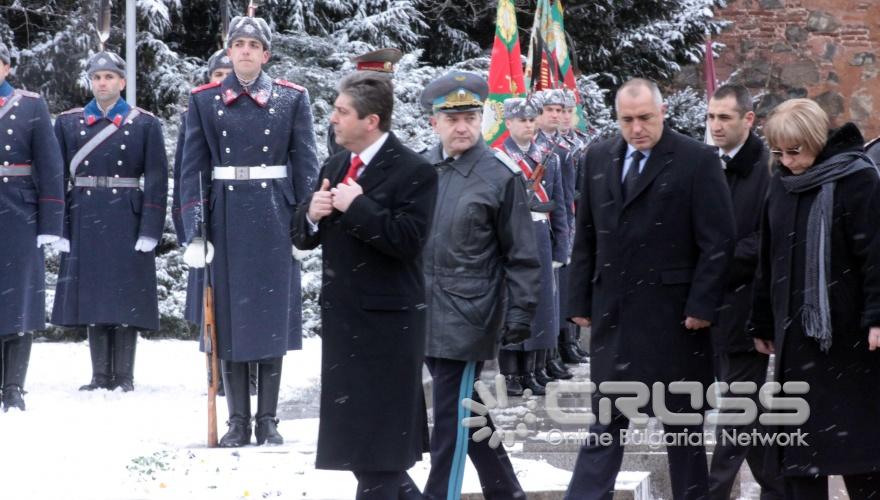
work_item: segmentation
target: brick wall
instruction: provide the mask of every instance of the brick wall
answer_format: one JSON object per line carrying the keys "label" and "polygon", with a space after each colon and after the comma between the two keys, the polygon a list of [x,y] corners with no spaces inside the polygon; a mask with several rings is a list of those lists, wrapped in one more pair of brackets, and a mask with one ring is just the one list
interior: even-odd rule
{"label": "brick wall", "polygon": [[746,84],[759,99],[758,115],[764,115],[777,104],[792,97],[807,97],[817,100],[829,114],[836,125],[849,121],[855,121],[868,139],[880,135],[880,41],[880,0],[730,0],[727,7],[716,12],[717,17],[733,22],[731,26],[715,39],[727,46],[716,61],[717,79]]}

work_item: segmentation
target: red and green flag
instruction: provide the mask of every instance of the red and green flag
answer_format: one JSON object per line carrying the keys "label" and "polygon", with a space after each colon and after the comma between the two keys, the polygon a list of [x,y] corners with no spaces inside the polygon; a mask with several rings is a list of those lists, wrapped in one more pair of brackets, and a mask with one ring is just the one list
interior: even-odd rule
{"label": "red and green flag", "polygon": [[489,93],[484,106],[482,129],[484,140],[491,146],[499,146],[504,141],[508,134],[503,118],[503,101],[511,97],[524,96],[526,92],[526,86],[524,82],[517,23],[513,0],[499,0],[497,10],[496,29],[488,77]]}
{"label": "red and green flag", "polygon": [[561,0],[538,0],[532,31],[525,77],[528,83],[530,92],[551,88],[567,88],[574,91],[576,99],[576,128],[583,130],[587,129],[580,97],[576,87],[574,70],[564,30],[564,11]]}

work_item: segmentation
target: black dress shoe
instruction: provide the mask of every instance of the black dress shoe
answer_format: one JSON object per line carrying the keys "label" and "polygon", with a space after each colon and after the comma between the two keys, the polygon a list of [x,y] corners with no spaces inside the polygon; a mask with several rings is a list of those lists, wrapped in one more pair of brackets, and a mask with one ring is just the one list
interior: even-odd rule
{"label": "black dress shoe", "polygon": [[586,350],[582,348],[579,342],[574,344],[575,348],[575,349],[580,356],[589,359],[589,354]]}
{"label": "black dress shoe", "polygon": [[272,445],[281,445],[285,442],[283,438],[277,430],[278,419],[271,417],[257,418],[255,429],[255,434],[257,445],[261,445],[265,444]]}
{"label": "black dress shoe", "polygon": [[116,387],[113,383],[112,379],[102,376],[94,376],[89,384],[86,384],[79,387],[79,391],[92,391],[100,389],[112,390]]}
{"label": "black dress shoe", "polygon": [[8,386],[3,390],[2,397],[2,401],[3,411],[6,412],[11,408],[17,408],[22,411],[25,411],[25,403],[22,396],[22,392],[20,388],[16,386]]}
{"label": "black dress shoe", "polygon": [[546,370],[547,374],[555,380],[565,380],[572,379],[573,375],[559,360],[554,358],[555,359],[548,359],[547,364]]}
{"label": "black dress shoe", "polygon": [[505,380],[507,391],[507,396],[522,396],[524,392],[524,389],[521,383],[521,377],[518,375],[505,375]]}
{"label": "black dress shoe", "polygon": [[237,447],[241,447],[250,444],[250,441],[252,430],[249,424],[236,419],[236,420],[228,422],[228,432],[219,440],[219,446],[224,448]]}
{"label": "black dress shoe", "polygon": [[534,395],[541,396],[546,394],[545,387],[538,383],[533,373],[529,373],[529,374],[522,376],[522,384],[524,388],[531,390]]}
{"label": "black dress shoe", "polygon": [[544,369],[536,370],[534,374],[536,382],[541,385],[545,386],[549,383],[555,380],[555,379],[549,376],[546,371],[546,368],[542,368]]}
{"label": "black dress shoe", "polygon": [[559,351],[561,359],[563,363],[570,364],[579,364],[588,362],[586,358],[578,354],[575,344],[571,343],[567,343],[559,345]]}

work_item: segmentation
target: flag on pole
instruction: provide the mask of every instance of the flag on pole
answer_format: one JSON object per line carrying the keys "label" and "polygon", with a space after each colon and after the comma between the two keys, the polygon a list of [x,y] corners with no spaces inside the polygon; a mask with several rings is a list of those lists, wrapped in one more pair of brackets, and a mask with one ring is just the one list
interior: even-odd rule
{"label": "flag on pole", "polygon": [[489,93],[484,105],[482,129],[484,140],[491,146],[500,146],[509,134],[506,128],[503,118],[503,101],[508,98],[525,95],[526,88],[523,78],[523,71],[515,10],[512,0],[499,0],[497,10],[495,37],[492,52],[488,79]]}
{"label": "flag on pole", "polygon": [[564,11],[561,0],[538,0],[530,42],[525,78],[530,92],[551,88],[566,88],[574,91],[576,99],[576,128],[586,131],[586,127],[580,95],[576,86],[574,70],[564,28]]}
{"label": "flag on pole", "polygon": [[[713,49],[712,48],[713,44],[711,36],[707,36],[705,45],[704,64],[704,74],[707,97],[707,105],[711,98],[715,92],[717,86],[717,82],[714,61]],[[705,144],[714,145],[712,138],[708,120],[706,123]]]}

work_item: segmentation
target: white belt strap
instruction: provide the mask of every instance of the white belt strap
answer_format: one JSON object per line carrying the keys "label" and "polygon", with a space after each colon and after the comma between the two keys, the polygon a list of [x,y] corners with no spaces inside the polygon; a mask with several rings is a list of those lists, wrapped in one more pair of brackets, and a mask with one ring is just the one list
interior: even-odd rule
{"label": "white belt strap", "polygon": [[271,166],[215,166],[213,169],[213,179],[222,180],[242,180],[265,179],[278,179],[287,177],[287,165],[273,165]]}

